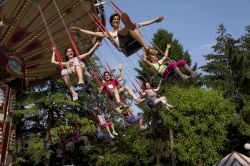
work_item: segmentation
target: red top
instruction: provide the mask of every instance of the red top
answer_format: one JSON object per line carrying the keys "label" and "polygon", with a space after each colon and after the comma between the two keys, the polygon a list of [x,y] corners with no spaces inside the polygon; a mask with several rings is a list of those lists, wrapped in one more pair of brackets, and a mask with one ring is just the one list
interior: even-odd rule
{"label": "red top", "polygon": [[102,83],[103,91],[107,93],[111,93],[114,89],[115,87],[119,85],[119,83],[115,78],[114,80],[106,82],[103,84]]}

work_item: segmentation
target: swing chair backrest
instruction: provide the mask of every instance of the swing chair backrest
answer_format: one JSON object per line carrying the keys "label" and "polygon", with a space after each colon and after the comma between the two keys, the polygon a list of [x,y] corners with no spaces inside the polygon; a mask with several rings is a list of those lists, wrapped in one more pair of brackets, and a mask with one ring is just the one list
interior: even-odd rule
{"label": "swing chair backrest", "polygon": [[127,36],[129,37],[125,37],[127,38],[123,40],[125,40],[124,43],[123,48],[122,46],[121,51],[126,55],[124,56],[128,57],[132,55],[136,52],[140,50],[142,47],[134,38],[129,35]]}

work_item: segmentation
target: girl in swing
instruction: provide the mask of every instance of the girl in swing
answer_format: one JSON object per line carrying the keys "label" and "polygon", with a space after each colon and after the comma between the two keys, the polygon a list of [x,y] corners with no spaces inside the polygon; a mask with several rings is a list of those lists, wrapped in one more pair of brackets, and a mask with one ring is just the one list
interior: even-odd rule
{"label": "girl in swing", "polygon": [[[138,29],[138,28],[149,25],[155,23],[160,22],[165,18],[163,17],[159,17],[152,20],[147,21],[135,24],[131,22],[129,17],[126,13],[122,13],[122,18],[119,14],[115,13],[110,16],[110,17],[109,21],[114,30],[107,33],[108,32],[94,32],[79,28],[80,27],[73,27],[69,28],[74,32],[78,32],[77,31],[96,36],[101,37],[109,37],[109,33],[110,34],[112,38],[112,41],[116,42],[114,44],[118,49],[120,51],[124,50],[125,44],[131,37],[136,41],[138,42],[141,47],[143,47],[146,54],[155,54],[158,52],[157,51],[149,47],[148,46],[145,42]],[[120,20],[121,18],[124,25],[124,27],[120,27]]]}
{"label": "girl in swing", "polygon": [[[97,116],[97,117],[99,121],[99,126],[104,129],[105,128],[109,134],[111,138],[116,138],[114,137],[119,135],[118,134],[115,130],[114,125],[112,122],[108,122],[106,121],[104,116],[105,116],[103,112],[99,110]],[[109,127],[111,127],[112,131],[112,134],[111,132]]]}
{"label": "girl in swing", "polygon": [[112,96],[114,96],[116,101],[118,104],[119,105],[123,107],[129,107],[126,104],[122,103],[120,97],[119,93],[125,91],[127,91],[133,98],[136,102],[136,103],[140,103],[141,101],[141,99],[137,98],[133,91],[132,91],[130,87],[127,86],[123,87],[118,87],[120,81],[123,80],[123,69],[121,64],[119,64],[118,68],[120,72],[120,76],[118,78],[114,79],[112,79],[110,73],[107,71],[105,71],[103,75],[104,79],[104,83],[102,85],[99,90],[99,94],[100,93],[103,91],[109,95]]}
{"label": "girl in swing", "polygon": [[145,86],[146,88],[142,94],[144,97],[145,95],[148,100],[148,105],[151,109],[152,108],[159,104],[163,104],[168,112],[169,111],[174,107],[174,106],[168,103],[165,96],[163,96],[157,97],[158,94],[157,93],[159,90],[161,85],[161,81],[160,80],[158,87],[155,89],[153,89],[149,83],[145,83]]}
{"label": "girl in swing", "polygon": [[122,113],[122,116],[127,123],[131,125],[132,125],[138,122],[139,124],[139,129],[142,130],[146,129],[146,128],[143,124],[143,114],[142,114],[135,116],[132,109],[130,108],[128,108],[127,111]]}
{"label": "girl in swing", "polygon": [[[191,77],[195,77],[199,75],[193,71],[192,70],[188,65],[184,59],[176,61],[178,62],[172,61],[168,58],[169,49],[171,48],[171,44],[167,44],[166,50],[162,59],[158,60],[157,56],[158,55],[154,54],[149,55],[150,61],[147,60],[147,56],[143,56],[142,61],[143,61],[161,75],[162,79],[165,79],[168,75],[171,70],[175,72],[182,80],[185,80]],[[179,67],[183,67],[190,75],[191,76],[188,76],[182,73],[179,69]],[[165,60],[169,60],[167,62],[167,65],[163,64]]]}
{"label": "girl in swing", "polygon": [[[66,85],[70,91],[72,96],[72,100],[74,101],[78,100],[78,95],[75,90],[72,84],[72,82],[69,76],[75,73],[77,74],[78,80],[78,85],[84,84],[83,75],[83,70],[86,70],[85,67],[84,63],[80,61],[81,59],[82,60],[93,53],[96,48],[100,45],[100,43],[99,41],[95,43],[95,44],[88,52],[79,56],[79,59],[76,57],[75,56],[74,50],[70,47],[66,48],[65,51],[65,58],[67,61],[68,62],[63,62],[61,63],[62,65],[65,69],[63,69],[61,70],[61,74],[63,78]],[[55,58],[55,47],[53,47],[53,52],[51,60],[51,63],[58,65],[59,65],[59,63]]]}

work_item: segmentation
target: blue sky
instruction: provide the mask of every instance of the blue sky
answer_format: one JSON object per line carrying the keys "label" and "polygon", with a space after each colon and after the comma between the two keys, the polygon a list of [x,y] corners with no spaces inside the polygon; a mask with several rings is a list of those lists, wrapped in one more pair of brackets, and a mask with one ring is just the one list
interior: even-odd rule
{"label": "blue sky", "polygon": [[[140,30],[147,43],[152,39],[153,35],[158,29],[162,28],[172,32],[174,36],[183,46],[185,50],[188,49],[192,59],[192,64],[197,63],[199,67],[205,64],[204,55],[212,52],[211,46],[216,42],[215,39],[217,36],[216,32],[219,24],[223,23],[230,34],[236,38],[244,34],[245,34],[245,27],[250,24],[250,0],[171,0],[114,0],[115,3],[124,11],[130,15],[131,19],[135,22],[140,22],[153,19],[159,16],[164,16],[165,18],[163,22],[154,24],[141,28]],[[111,67],[114,68],[121,62],[125,69],[125,77],[127,80],[129,86],[132,87],[131,81],[135,83],[134,77],[136,73],[133,68],[137,66],[138,62],[138,57],[136,54],[128,58],[127,58],[120,53],[109,43],[109,47],[105,42],[98,50],[97,53],[103,63],[108,62]],[[111,30],[108,20],[110,14],[115,11],[107,5],[105,5],[105,10],[107,21],[107,29]]]}

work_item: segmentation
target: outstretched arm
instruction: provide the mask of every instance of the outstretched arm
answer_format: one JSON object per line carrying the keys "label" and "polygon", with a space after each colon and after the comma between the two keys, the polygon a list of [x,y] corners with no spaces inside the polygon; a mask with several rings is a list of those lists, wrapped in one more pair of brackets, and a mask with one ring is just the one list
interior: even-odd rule
{"label": "outstretched arm", "polygon": [[118,66],[119,72],[120,70],[120,75],[118,79],[117,80],[118,82],[122,80],[123,80],[123,68],[121,64],[119,64]]}
{"label": "outstretched arm", "polygon": [[97,41],[93,47],[86,53],[79,56],[79,57],[81,60],[92,54],[94,51],[101,43],[100,41]]}
{"label": "outstretched arm", "polygon": [[159,83],[157,88],[153,90],[156,92],[159,91],[159,88],[160,90],[162,79]]}
{"label": "outstretched arm", "polygon": [[160,22],[165,18],[161,16],[161,17],[156,18],[148,21],[137,23],[138,27],[139,28],[145,26],[150,25],[154,23]]}
{"label": "outstretched arm", "polygon": [[146,96],[146,92],[142,90],[139,91],[139,92],[142,96],[142,97]]}
{"label": "outstretched arm", "polygon": [[166,50],[162,59],[159,60],[158,63],[161,64],[168,58],[169,48],[170,50],[171,46],[170,44],[167,44]]}
{"label": "outstretched arm", "polygon": [[[52,47],[53,53],[51,59],[51,63],[58,65],[60,64],[57,60],[56,62],[55,53],[55,47]],[[60,63],[64,66],[66,66],[66,63],[64,62]]]}
{"label": "outstretched arm", "polygon": [[147,56],[145,55],[141,58],[144,63],[149,66],[152,67],[151,61],[150,63],[147,59]]}
{"label": "outstretched arm", "polygon": [[104,37],[108,35],[106,33],[98,32],[89,31],[84,29],[82,29],[78,27],[70,27],[70,29],[69,27],[70,31],[75,32],[82,32],[86,34],[99,37]]}
{"label": "outstretched arm", "polygon": [[104,86],[103,84],[99,89],[99,94],[101,94],[103,90]]}

